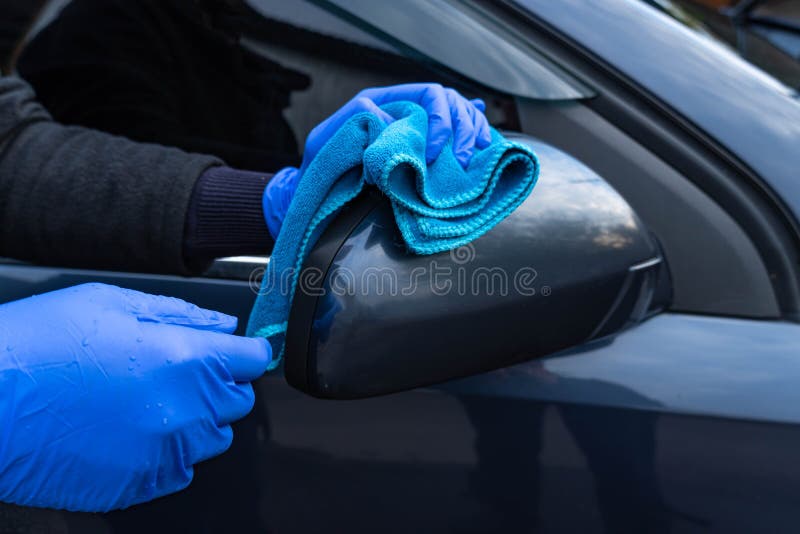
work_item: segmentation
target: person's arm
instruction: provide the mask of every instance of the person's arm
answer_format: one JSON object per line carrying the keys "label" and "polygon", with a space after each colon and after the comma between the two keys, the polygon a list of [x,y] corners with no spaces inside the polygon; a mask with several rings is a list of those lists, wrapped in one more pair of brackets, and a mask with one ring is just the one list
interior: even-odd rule
{"label": "person's arm", "polygon": [[301,168],[285,167],[273,176],[224,168],[220,160],[157,145],[145,144],[79,127],[68,127],[55,123],[41,105],[37,103],[30,87],[21,79],[0,77],[0,256],[68,266],[195,274],[200,273],[215,256],[267,253],[271,249],[305,168],[325,142],[350,116],[369,111],[388,121],[393,120],[372,101],[410,100],[418,103],[437,119],[429,123],[428,148],[440,151],[448,138],[453,137],[453,150],[457,157],[468,159],[473,149],[486,143],[489,132],[480,101],[468,102],[454,91],[435,84],[415,84],[365,90],[308,134]]}
{"label": "person's arm", "polygon": [[272,243],[261,210],[261,195],[269,175],[218,169],[223,163],[214,157],[187,153],[158,145],[146,144],[79,127],[67,127],[54,122],[25,82],[15,77],[0,77],[0,255],[43,263],[85,267],[197,274],[217,255],[267,253]]}

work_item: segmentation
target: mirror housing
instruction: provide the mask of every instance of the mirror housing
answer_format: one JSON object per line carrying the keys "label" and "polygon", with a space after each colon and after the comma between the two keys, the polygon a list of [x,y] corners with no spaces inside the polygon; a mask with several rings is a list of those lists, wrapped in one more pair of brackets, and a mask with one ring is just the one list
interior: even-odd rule
{"label": "mirror housing", "polygon": [[509,138],[528,144],[536,151],[541,164],[539,183],[526,201],[504,221],[472,243],[449,252],[420,257],[407,252],[395,224],[389,202],[377,193],[366,193],[349,205],[324,232],[304,263],[290,315],[285,352],[285,375],[292,386],[316,397],[343,399],[359,398],[406,390],[495,369],[562,350],[618,331],[665,307],[670,297],[669,275],[659,247],[628,204],[599,176],[566,153],[526,136],[509,134]]}

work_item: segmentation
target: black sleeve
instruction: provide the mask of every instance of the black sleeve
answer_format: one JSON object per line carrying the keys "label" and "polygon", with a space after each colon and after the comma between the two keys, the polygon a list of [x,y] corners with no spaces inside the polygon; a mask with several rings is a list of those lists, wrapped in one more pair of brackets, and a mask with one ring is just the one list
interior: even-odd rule
{"label": "black sleeve", "polygon": [[216,257],[244,255],[261,255],[270,252],[274,244],[263,214],[262,199],[265,188],[272,176],[268,174],[240,170],[227,167],[212,167],[203,173],[195,185],[187,215],[184,249],[187,261],[204,263]]}
{"label": "black sleeve", "polygon": [[214,157],[192,154],[156,145],[136,143],[123,138],[79,127],[68,127],[53,122],[49,115],[36,101],[32,89],[23,81],[14,77],[0,77],[0,255],[42,263],[72,266],[191,274],[201,269],[202,265],[188,266],[182,253],[187,213],[195,182],[204,171],[222,163]]}
{"label": "black sleeve", "polygon": [[[232,78],[237,70],[230,65],[239,55],[225,55],[235,47],[218,43],[217,35],[184,18],[182,11],[192,12],[186,0],[74,0],[26,46],[16,66],[20,75],[34,87],[41,103],[60,123],[84,126],[142,141],[172,146],[188,151],[215,155],[238,168],[275,171],[286,166],[299,164],[296,146],[289,152],[258,143],[247,143],[242,137],[249,127],[246,121],[232,121],[245,109],[261,117],[277,137],[292,136],[279,111],[271,109],[266,94],[270,88],[252,89],[254,75],[241,80]],[[243,103],[252,101],[254,93],[265,92],[265,101],[251,107]],[[197,61],[206,67],[200,70]]]}

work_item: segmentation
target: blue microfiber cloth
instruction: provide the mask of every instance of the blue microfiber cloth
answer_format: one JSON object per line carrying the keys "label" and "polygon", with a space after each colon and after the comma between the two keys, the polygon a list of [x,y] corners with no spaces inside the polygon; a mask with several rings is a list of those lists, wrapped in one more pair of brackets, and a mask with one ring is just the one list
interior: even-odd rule
{"label": "blue microfiber cloth", "polygon": [[424,108],[410,102],[396,102],[382,107],[395,121],[387,125],[371,113],[361,113],[348,120],[317,154],[302,176],[276,242],[248,324],[247,335],[265,337],[270,340],[275,357],[269,369],[274,369],[280,362],[289,313],[299,274],[307,254],[327,225],[344,205],[358,195],[366,184],[374,185],[390,199],[397,224],[409,252],[425,255],[450,250],[471,242],[491,229],[525,200],[536,184],[539,168],[537,157],[529,147],[506,139],[492,128],[492,142],[486,149],[476,151],[465,171],[457,161],[448,142],[435,162],[426,166],[425,152],[428,118]]}

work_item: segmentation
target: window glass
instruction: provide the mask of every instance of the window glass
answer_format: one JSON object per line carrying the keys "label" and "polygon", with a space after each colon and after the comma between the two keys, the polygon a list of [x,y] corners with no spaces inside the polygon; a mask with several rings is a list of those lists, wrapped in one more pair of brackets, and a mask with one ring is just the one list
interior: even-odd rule
{"label": "window glass", "polygon": [[377,2],[373,0],[328,0],[327,4],[371,32],[382,35],[408,53],[423,60],[431,61],[491,88],[518,96],[543,100],[570,100],[594,96],[591,89],[533,49],[527,40],[510,33],[509,29],[496,21],[491,13],[474,7],[471,3],[452,0],[406,0],[402,2]]}

